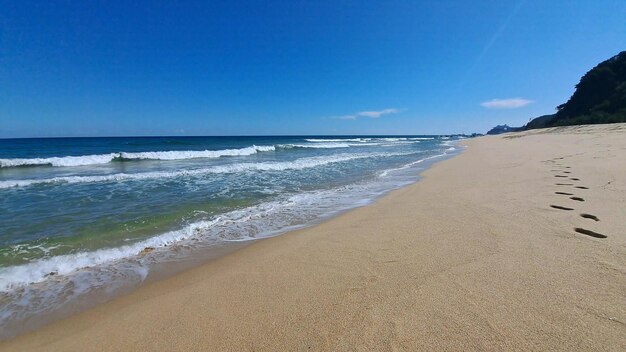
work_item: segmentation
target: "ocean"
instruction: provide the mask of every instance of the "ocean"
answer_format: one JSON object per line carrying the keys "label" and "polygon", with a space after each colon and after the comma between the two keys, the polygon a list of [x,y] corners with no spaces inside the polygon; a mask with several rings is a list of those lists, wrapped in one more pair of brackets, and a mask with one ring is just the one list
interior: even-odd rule
{"label": "ocean", "polygon": [[280,136],[276,137],[149,137],[10,139],[0,140],[0,332],[0,337],[7,337],[107,299],[135,287],[166,268],[200,261],[230,245],[276,235],[316,223],[343,211],[369,203],[384,193],[416,181],[419,173],[431,163],[460,152],[456,146],[459,136]]}

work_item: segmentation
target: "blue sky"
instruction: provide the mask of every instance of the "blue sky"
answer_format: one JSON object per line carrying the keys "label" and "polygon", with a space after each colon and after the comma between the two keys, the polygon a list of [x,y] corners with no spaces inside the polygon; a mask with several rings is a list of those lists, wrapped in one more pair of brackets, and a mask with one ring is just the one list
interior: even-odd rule
{"label": "blue sky", "polygon": [[626,48],[626,3],[622,1],[266,1],[131,2],[127,1],[59,1],[52,3],[0,0],[0,137],[162,135],[364,134],[436,134],[482,132],[497,124],[521,125],[532,117],[553,112],[555,107],[568,99],[581,75],[597,64]]}

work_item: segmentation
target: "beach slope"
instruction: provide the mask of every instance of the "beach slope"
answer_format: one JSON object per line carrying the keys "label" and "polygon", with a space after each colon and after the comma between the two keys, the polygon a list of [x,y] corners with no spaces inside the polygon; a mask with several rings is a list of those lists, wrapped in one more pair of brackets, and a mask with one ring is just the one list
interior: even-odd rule
{"label": "beach slope", "polygon": [[200,351],[219,350],[241,351],[446,350],[577,350],[626,351],[626,124],[556,128],[477,138],[466,142],[467,150],[455,158],[438,163],[424,173],[422,180],[379,199],[375,204],[353,210],[316,226],[258,242],[212,262],[161,281],[148,284],[126,296],[0,344],[2,351],[137,351],[160,350]]}

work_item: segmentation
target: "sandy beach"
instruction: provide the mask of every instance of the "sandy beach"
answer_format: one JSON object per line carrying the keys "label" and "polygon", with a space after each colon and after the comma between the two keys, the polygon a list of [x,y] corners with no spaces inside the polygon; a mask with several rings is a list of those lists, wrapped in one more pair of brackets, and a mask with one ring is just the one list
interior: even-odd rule
{"label": "sandy beach", "polygon": [[464,142],[466,150],[458,156],[439,163],[426,171],[419,182],[391,193],[371,205],[359,208],[316,226],[258,242],[219,259],[164,280],[145,285],[127,295],[0,344],[1,351],[141,351],[164,350],[193,351],[372,351],[459,350],[626,351],[626,123],[558,128],[478,138]]}

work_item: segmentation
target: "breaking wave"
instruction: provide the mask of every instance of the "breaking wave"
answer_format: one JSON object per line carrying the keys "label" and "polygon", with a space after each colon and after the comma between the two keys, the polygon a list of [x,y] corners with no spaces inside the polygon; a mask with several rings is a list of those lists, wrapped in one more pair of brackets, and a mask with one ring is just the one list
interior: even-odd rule
{"label": "breaking wave", "polygon": [[296,170],[305,169],[358,159],[395,156],[413,154],[411,153],[360,153],[358,154],[343,154],[302,158],[291,161],[277,162],[239,163],[234,164],[218,165],[210,167],[197,169],[187,169],[172,171],[160,171],[137,173],[121,173],[102,175],[78,176],[62,176],[43,179],[8,180],[4,181],[0,181],[0,189],[16,187],[24,187],[41,184],[59,183],[64,184],[107,182],[118,182],[132,180],[141,180],[200,176],[208,174],[236,173],[250,171],[273,171]]}
{"label": "breaking wave", "polygon": [[274,146],[254,146],[237,149],[212,150],[196,151],[166,151],[144,152],[123,152],[95,155],[73,156],[54,157],[44,158],[26,158],[0,159],[0,167],[50,166],[57,167],[86,166],[91,165],[105,164],[116,161],[153,160],[179,160],[201,158],[216,158],[228,156],[246,156],[262,152],[267,152],[276,150]]}

